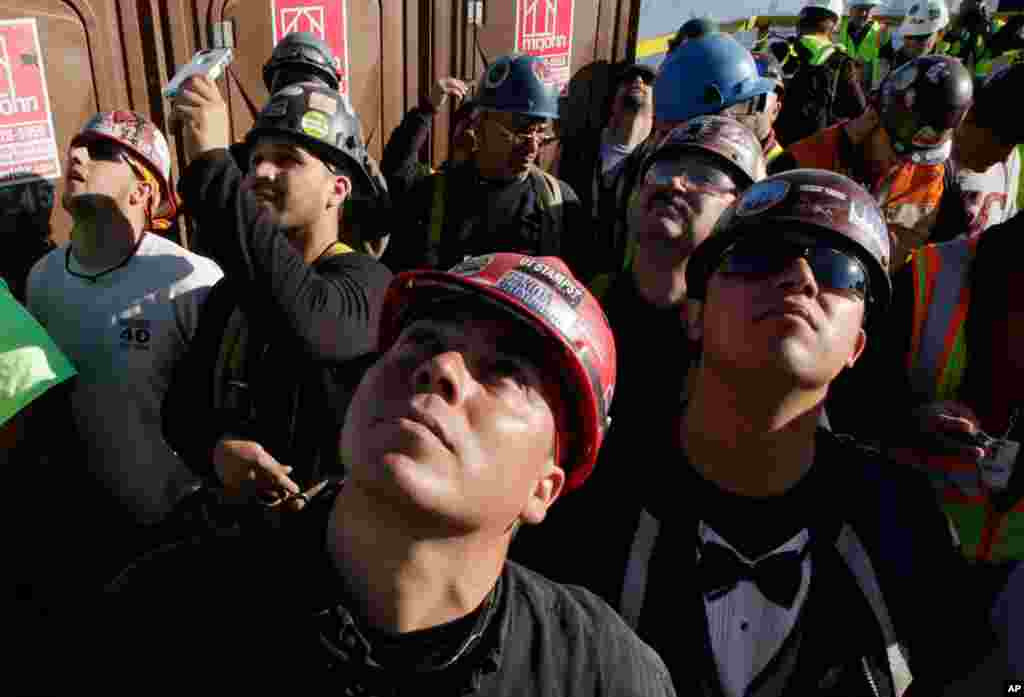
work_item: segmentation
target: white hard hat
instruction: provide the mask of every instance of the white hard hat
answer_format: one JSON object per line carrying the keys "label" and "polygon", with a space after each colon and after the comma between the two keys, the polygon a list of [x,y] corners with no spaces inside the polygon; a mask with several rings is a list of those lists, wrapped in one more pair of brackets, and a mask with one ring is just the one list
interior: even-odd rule
{"label": "white hard hat", "polygon": [[948,8],[943,0],[920,0],[911,6],[900,27],[899,32],[901,36],[929,36],[945,28],[949,23],[950,17]]}
{"label": "white hard hat", "polygon": [[844,12],[844,4],[843,0],[807,0],[804,9],[811,8],[819,8],[827,11],[833,14],[838,19],[842,17]]}
{"label": "white hard hat", "polygon": [[864,6],[874,7],[878,7],[883,4],[883,0],[850,0],[849,5],[850,8]]}

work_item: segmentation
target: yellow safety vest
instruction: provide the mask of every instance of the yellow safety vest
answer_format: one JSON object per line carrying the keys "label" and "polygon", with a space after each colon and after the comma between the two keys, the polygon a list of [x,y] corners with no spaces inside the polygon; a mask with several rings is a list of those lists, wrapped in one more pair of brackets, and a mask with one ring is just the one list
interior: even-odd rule
{"label": "yellow safety vest", "polygon": [[855,45],[853,40],[848,31],[848,18],[844,17],[841,24],[839,42],[853,59],[865,65],[865,75],[869,78],[868,83],[871,87],[877,86],[881,79],[881,67],[879,57],[881,47],[888,35],[876,21],[871,22],[867,31],[859,44]]}

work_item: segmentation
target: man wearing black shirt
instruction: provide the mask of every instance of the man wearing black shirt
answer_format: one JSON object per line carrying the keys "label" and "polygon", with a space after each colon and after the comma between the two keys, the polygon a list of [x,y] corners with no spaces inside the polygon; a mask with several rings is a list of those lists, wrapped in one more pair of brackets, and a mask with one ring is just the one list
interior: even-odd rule
{"label": "man wearing black shirt", "polygon": [[340,441],[340,456],[350,464],[350,478],[323,491],[280,536],[226,537],[161,553],[123,574],[108,597],[106,659],[99,658],[105,684],[131,685],[138,676],[168,675],[161,688],[178,682],[256,689],[321,687],[339,695],[536,695],[654,697],[674,695],[664,664],[605,603],[581,588],[563,588],[505,559],[509,541],[520,524],[539,524],[558,496],[583,484],[592,469],[607,425],[607,408],[615,388],[615,343],[599,305],[558,259],[496,254],[470,259],[448,272],[420,271],[398,275],[388,291],[380,327],[382,356],[357,388]]}
{"label": "man wearing black shirt", "polygon": [[346,395],[338,383],[353,382],[358,358],[374,350],[381,302],[391,274],[381,263],[338,242],[339,212],[357,182],[368,184],[354,118],[345,110],[340,93],[317,83],[291,84],[273,96],[246,137],[248,173],[245,178],[228,151],[227,107],[213,82],[196,77],[174,103],[175,116],[183,121],[191,163],[181,178],[180,189],[188,207],[198,217],[206,248],[225,270],[225,277],[207,299],[193,346],[178,366],[164,405],[164,437],[193,470],[237,500],[259,497],[267,506],[301,508],[302,499],[293,498],[342,470],[334,449]]}
{"label": "man wearing black shirt", "polygon": [[990,609],[1007,576],[968,567],[953,547],[949,529],[926,480],[818,427],[825,396],[834,377],[859,359],[869,330],[889,306],[890,243],[881,213],[869,194],[846,177],[822,170],[800,170],[768,178],[750,187],[723,216],[716,232],[693,253],[686,271],[689,337],[700,345],[701,356],[687,406],[671,411],[654,409],[643,445],[644,461],[622,473],[621,504],[595,520],[588,533],[602,539],[602,555],[571,555],[577,579],[609,598],[668,663],[678,690],[699,695],[902,695],[913,678],[913,694],[936,694],[949,680],[969,670],[992,643]]}
{"label": "man wearing black shirt", "polygon": [[448,268],[467,257],[500,251],[561,256],[575,272],[589,252],[587,240],[591,239],[591,224],[570,186],[538,168],[536,162],[541,149],[555,141],[550,121],[559,118],[557,93],[546,81],[546,64],[535,56],[516,55],[497,58],[480,80],[475,105],[481,111],[475,130],[477,148],[471,161],[452,166],[414,185],[401,204],[395,233],[383,260],[393,270],[420,268]]}

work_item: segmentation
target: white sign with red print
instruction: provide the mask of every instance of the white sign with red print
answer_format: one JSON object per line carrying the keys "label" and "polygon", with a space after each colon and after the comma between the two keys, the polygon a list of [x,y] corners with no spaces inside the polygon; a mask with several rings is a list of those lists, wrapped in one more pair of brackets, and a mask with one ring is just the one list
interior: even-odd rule
{"label": "white sign with red print", "polygon": [[53,179],[62,176],[39,38],[35,17],[0,21],[0,186],[9,186],[40,178]]}
{"label": "white sign with red print", "polygon": [[347,39],[347,9],[345,0],[271,0],[273,19],[273,42],[275,46],[285,35],[295,32],[309,32],[318,36],[327,43],[335,57],[335,67],[339,75],[339,92],[345,96],[349,92],[349,65]]}
{"label": "white sign with red print", "polygon": [[543,59],[548,68],[545,81],[558,87],[560,92],[565,93],[571,74],[571,57],[573,38],[573,14],[574,0],[516,0],[516,18],[515,51],[535,56]]}

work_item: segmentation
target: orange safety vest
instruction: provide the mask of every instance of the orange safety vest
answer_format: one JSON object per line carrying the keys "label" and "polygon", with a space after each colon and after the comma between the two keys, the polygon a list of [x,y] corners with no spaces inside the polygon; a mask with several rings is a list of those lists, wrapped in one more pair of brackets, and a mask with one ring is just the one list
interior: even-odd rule
{"label": "orange safety vest", "polygon": [[[929,238],[937,218],[944,187],[944,164],[928,165],[900,162],[887,176],[869,188],[878,202],[888,225],[894,247],[893,260],[893,273],[905,263],[911,251],[925,244]],[[844,122],[820,131],[789,146],[788,150],[801,168],[814,168],[830,170],[850,176],[850,167],[840,159],[840,145],[842,141]]]}
{"label": "orange safety vest", "polygon": [[[970,299],[970,284],[966,282],[978,241],[978,237],[922,247],[913,254],[910,261],[914,296],[912,333],[906,364],[912,390],[920,403],[955,400],[959,394],[967,363],[966,322]],[[897,460],[921,467],[927,472],[940,496],[943,507],[957,529],[963,551],[972,559],[1024,559],[1024,501],[1018,503],[1011,511],[1001,514],[994,510],[976,464],[953,456],[937,456],[899,450],[895,455]]]}

